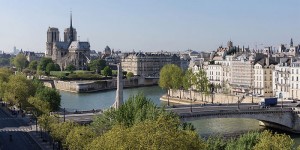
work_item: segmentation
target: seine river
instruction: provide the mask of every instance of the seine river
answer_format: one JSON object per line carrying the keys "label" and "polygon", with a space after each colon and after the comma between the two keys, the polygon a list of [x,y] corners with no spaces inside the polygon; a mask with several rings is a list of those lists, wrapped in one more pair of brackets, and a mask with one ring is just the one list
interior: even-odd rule
{"label": "seine river", "polygon": [[[203,137],[207,137],[211,135],[218,135],[233,136],[250,131],[263,130],[264,128],[259,125],[257,120],[251,119],[229,118],[223,119],[217,118],[219,119],[208,119],[196,120],[191,122],[196,128],[197,132]],[[104,91],[91,93],[79,93],[81,94],[60,91],[62,100],[61,103],[61,107],[66,109],[70,111],[81,110],[104,109],[109,108],[114,103],[116,90],[112,90],[108,91]],[[158,99],[166,92],[157,86],[152,86],[150,87],[142,87],[138,88],[124,89],[123,96],[125,101],[130,95],[134,95],[140,92],[142,92],[146,97],[151,99],[155,104],[159,105],[163,105],[165,104]],[[296,145],[300,145],[300,135],[289,134],[295,141]]]}

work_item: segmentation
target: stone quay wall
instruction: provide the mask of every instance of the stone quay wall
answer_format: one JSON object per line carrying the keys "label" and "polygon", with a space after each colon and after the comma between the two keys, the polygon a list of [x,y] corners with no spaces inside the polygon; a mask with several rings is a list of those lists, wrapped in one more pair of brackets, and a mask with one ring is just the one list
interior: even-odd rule
{"label": "stone quay wall", "polygon": [[[116,89],[117,87],[117,80],[115,79],[111,79],[113,80],[96,80],[76,81],[69,81],[53,80],[52,82],[46,81],[48,82],[44,82],[44,85],[48,87],[55,88],[59,90],[67,91],[72,92],[79,93],[92,92],[105,90],[109,90]],[[155,79],[146,79],[132,78],[130,79],[123,79],[123,84],[124,88],[138,87],[145,86],[157,85],[157,79],[155,82]]]}
{"label": "stone quay wall", "polygon": [[[179,104],[181,99],[185,100],[189,100],[193,99],[196,102],[215,103],[237,103],[239,99],[241,103],[252,103],[252,98],[251,96],[239,95],[233,95],[218,93],[210,94],[206,95],[196,91],[182,90],[170,90],[170,97],[174,99],[178,99]],[[262,97],[253,97],[253,103],[257,103],[260,102],[261,98]],[[166,97],[166,95],[164,95],[163,98],[164,100]]]}

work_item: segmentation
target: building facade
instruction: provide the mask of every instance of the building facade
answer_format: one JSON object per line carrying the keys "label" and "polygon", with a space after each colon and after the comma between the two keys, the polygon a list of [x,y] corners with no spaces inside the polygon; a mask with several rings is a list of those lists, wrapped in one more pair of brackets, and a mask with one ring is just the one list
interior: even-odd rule
{"label": "building facade", "polygon": [[49,58],[50,58],[61,67],[61,70],[63,70],[69,65],[73,65],[75,66],[77,70],[85,70],[87,69],[87,65],[90,60],[90,46],[89,42],[85,42],[79,41],[77,39],[77,33],[75,28],[73,28],[72,23],[72,16],[71,14],[70,21],[70,27],[64,30],[64,41],[60,41],[59,32],[58,28],[50,27],[48,28],[47,35],[46,49],[45,56]]}
{"label": "building facade", "polygon": [[135,75],[146,77],[159,77],[159,74],[160,70],[164,65],[169,64],[175,64],[179,66],[180,68],[180,58],[178,55],[170,53],[164,52],[153,53],[147,52],[149,53],[138,52],[134,52],[132,53],[124,54],[122,57],[121,61],[122,67],[124,71],[131,72]]}
{"label": "building facade", "polygon": [[290,97],[290,89],[291,64],[292,59],[288,58],[281,58],[279,63],[276,65],[275,66],[273,72],[273,95],[276,97],[278,97],[286,99]]}

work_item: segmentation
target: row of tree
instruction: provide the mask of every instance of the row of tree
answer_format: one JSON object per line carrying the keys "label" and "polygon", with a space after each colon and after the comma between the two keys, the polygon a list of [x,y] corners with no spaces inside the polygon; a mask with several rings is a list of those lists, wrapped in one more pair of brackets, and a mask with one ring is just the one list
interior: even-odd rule
{"label": "row of tree", "polygon": [[15,76],[11,70],[4,68],[0,68],[0,99],[3,100],[12,106],[17,106],[23,110],[30,110],[34,111],[36,115],[39,115],[53,111],[59,110],[61,98],[59,92],[55,89],[49,88],[44,86],[40,81],[35,79],[33,80],[28,80],[25,75],[18,73]]}
{"label": "row of tree", "polygon": [[[206,75],[206,72],[202,69],[195,73],[193,73],[191,69],[189,69],[184,72],[181,68],[176,65],[172,64],[167,64],[161,69],[160,73],[159,86],[167,90],[168,99],[169,99],[170,93],[170,89],[179,90],[177,89],[184,90],[191,90],[189,91],[195,90],[201,93],[202,95],[202,99],[203,101],[203,96],[207,95],[212,92],[213,92],[216,86],[210,83]],[[180,93],[180,97],[181,99],[181,95]]]}
{"label": "row of tree", "polygon": [[182,124],[179,119],[175,114],[165,111],[164,108],[159,108],[142,94],[139,94],[131,97],[118,109],[110,109],[106,111],[101,115],[97,116],[91,124],[86,126],[82,126],[69,121],[65,122],[58,122],[55,117],[47,116],[41,116],[40,123],[44,129],[50,131],[50,135],[57,141],[60,141],[61,145],[66,149],[75,149],[79,150],[86,149],[90,150],[99,149],[177,149],[202,149],[208,146],[201,140],[191,124],[186,123]]}
{"label": "row of tree", "polygon": [[[16,67],[18,71],[23,71],[21,72],[27,73],[36,74],[34,73],[49,75],[51,71],[60,71],[61,69],[59,65],[53,62],[54,61],[50,58],[43,57],[42,59],[38,61],[34,60],[30,62],[28,62],[26,58],[23,54],[19,54],[15,57],[14,57],[10,60],[12,65]],[[106,65],[106,61],[103,59],[94,59],[96,60],[92,60],[88,65],[87,64],[88,70],[95,72],[95,74],[101,74],[106,77],[108,76],[112,76],[112,69],[108,66]],[[76,69],[75,65],[69,64],[71,65],[66,66],[65,70],[70,72],[73,73]],[[129,72],[124,72],[124,75],[128,78],[129,78],[133,77],[133,73]],[[4,62],[1,62],[0,67],[2,63],[4,65],[10,62],[0,59]]]}
{"label": "row of tree", "polygon": [[272,133],[268,131],[261,132],[253,132],[245,134],[239,137],[225,140],[221,138],[215,137],[209,138],[205,140],[201,138],[190,123],[181,123],[177,115],[166,111],[164,108],[159,108],[148,99],[141,94],[135,96],[131,96],[119,109],[110,109],[95,118],[92,124],[84,126],[68,121],[59,123],[55,117],[45,115],[40,117],[40,124],[45,130],[50,131],[50,135],[66,149],[86,150],[127,149],[164,149],[168,150],[179,149],[196,149],[219,150],[257,150],[261,149],[288,150],[292,150],[294,142],[289,136],[282,134]]}

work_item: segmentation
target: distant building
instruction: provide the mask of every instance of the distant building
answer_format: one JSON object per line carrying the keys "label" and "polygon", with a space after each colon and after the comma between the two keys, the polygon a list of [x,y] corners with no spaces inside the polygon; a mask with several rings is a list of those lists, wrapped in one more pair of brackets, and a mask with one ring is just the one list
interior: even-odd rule
{"label": "distant building", "polygon": [[30,62],[35,60],[38,61],[43,57],[45,57],[45,54],[43,53],[37,53],[30,51],[21,51],[20,54],[22,54],[26,57],[27,61],[29,61]]}
{"label": "distant building", "polygon": [[291,69],[290,78],[290,95],[288,95],[292,98],[295,98],[300,99],[300,61],[298,60],[291,62],[291,67],[290,71]]}
{"label": "distant building", "polygon": [[254,94],[255,94],[267,97],[272,97],[273,95],[273,70],[275,69],[275,65],[277,64],[269,55],[257,61],[254,65]]}
{"label": "distant building", "polygon": [[61,67],[63,71],[67,66],[71,64],[75,66],[77,70],[86,70],[87,68],[87,64],[90,60],[90,43],[85,41],[84,42],[80,41],[77,40],[77,33],[75,28],[73,28],[72,23],[72,16],[71,14],[70,21],[70,27],[64,30],[64,41],[60,41],[59,35],[59,31],[57,28],[49,27],[47,33],[46,51],[45,56],[50,58]]}
{"label": "distant building", "polygon": [[291,88],[290,84],[292,84],[291,81],[291,67],[292,59],[290,58],[281,58],[280,61],[275,67],[273,71],[273,75],[272,79],[273,81],[273,95],[277,97],[286,99],[289,98],[292,92],[291,93]]}
{"label": "distant building", "polygon": [[177,55],[172,53],[166,52],[156,52],[158,53],[150,52],[146,53],[142,52],[132,52],[134,53],[129,53],[124,55],[121,59],[121,61],[122,67],[124,71],[131,72],[135,75],[137,75],[145,77],[159,77],[159,73],[161,68],[166,64],[175,64],[179,66],[180,68],[180,57]]}

